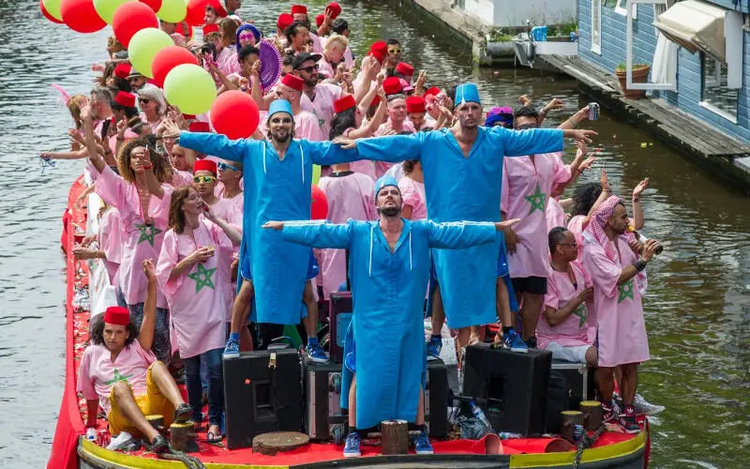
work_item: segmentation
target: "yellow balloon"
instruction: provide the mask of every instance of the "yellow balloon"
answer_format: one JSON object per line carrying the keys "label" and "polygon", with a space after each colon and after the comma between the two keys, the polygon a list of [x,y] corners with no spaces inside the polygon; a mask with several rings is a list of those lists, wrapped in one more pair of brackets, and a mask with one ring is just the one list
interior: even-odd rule
{"label": "yellow balloon", "polygon": [[216,97],[216,87],[213,78],[204,68],[194,64],[182,64],[172,69],[168,74],[164,82],[165,95],[169,103],[178,107],[181,113],[197,115],[209,111]]}
{"label": "yellow balloon", "polygon": [[137,32],[131,39],[128,48],[129,58],[134,68],[146,77],[153,78],[152,67],[152,63],[155,56],[161,49],[174,45],[174,43],[169,35],[165,32],[157,28],[146,28]]}
{"label": "yellow balloon", "polygon": [[62,21],[62,17],[60,7],[62,0],[43,0],[43,4],[46,10],[51,16],[60,21]]}
{"label": "yellow balloon", "polygon": [[114,14],[117,8],[123,4],[127,2],[134,1],[138,0],[94,0],[93,2],[95,9],[101,18],[108,24],[112,24]]}
{"label": "yellow balloon", "polygon": [[313,164],[312,169],[312,183],[313,185],[317,185],[321,176],[321,166],[317,165],[318,164]]}
{"label": "yellow balloon", "polygon": [[161,20],[172,23],[179,23],[185,19],[187,12],[187,5],[185,0],[162,0],[162,5],[157,14],[157,15]]}

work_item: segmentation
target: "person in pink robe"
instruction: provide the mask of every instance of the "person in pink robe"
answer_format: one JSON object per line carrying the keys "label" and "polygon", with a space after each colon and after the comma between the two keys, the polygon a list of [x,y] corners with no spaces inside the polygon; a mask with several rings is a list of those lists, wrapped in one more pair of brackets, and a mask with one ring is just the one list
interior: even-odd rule
{"label": "person in pink robe", "polygon": [[188,186],[174,190],[171,197],[169,218],[171,228],[166,232],[156,268],[157,280],[169,303],[178,348],[185,363],[188,401],[193,411],[193,422],[202,422],[203,393],[200,374],[201,360],[205,360],[208,379],[208,440],[213,443],[222,439],[220,425],[224,409],[223,394],[222,355],[226,332],[227,296],[232,296],[230,268],[233,242],[237,246],[241,241],[241,234],[239,230],[216,216],[204,202],[195,188]]}
{"label": "person in pink robe", "polygon": [[548,200],[547,206],[545,210],[545,219],[546,217],[548,231],[556,227],[563,227],[567,226],[567,220],[564,208],[562,206],[557,197],[550,197]]}
{"label": "person in pink robe", "polygon": [[[293,138],[315,141],[323,141],[328,140],[328,136],[323,134],[318,118],[313,114],[302,109],[301,104],[301,97],[303,93],[304,85],[304,79],[292,74],[287,74],[275,88],[275,96],[279,99],[284,99],[290,102],[292,108],[295,126]],[[266,135],[267,131],[265,113],[261,113],[259,128],[262,135]]]}
{"label": "person in pink robe", "polygon": [[403,162],[404,177],[398,180],[398,187],[401,192],[403,201],[402,214],[403,217],[414,221],[426,219],[427,215],[426,196],[424,184],[424,177],[422,172],[421,163],[417,160],[407,160]]}
{"label": "person in pink robe", "polygon": [[[388,96],[387,104],[388,114],[388,118],[386,122],[378,127],[375,136],[415,133],[416,131],[413,124],[407,118],[406,102],[399,83],[399,90],[395,93],[389,93],[388,85],[389,80],[395,79],[395,77],[390,77],[384,81],[385,92]],[[381,177],[395,164],[389,162],[381,161],[374,161],[376,179]]]}
{"label": "person in pink robe", "polygon": [[327,138],[330,134],[330,125],[335,112],[333,103],[342,97],[342,90],[340,86],[328,83],[318,83],[320,54],[299,53],[292,62],[293,74],[301,78],[304,83],[303,91],[300,98],[300,106],[302,110],[310,112],[317,118],[322,134]]}
{"label": "person in pink robe", "polygon": [[[333,223],[346,223],[348,219],[368,221],[377,219],[377,212],[373,197],[375,184],[373,180],[368,176],[351,171],[348,164],[338,164],[333,166],[333,171],[329,176],[321,177],[318,186],[325,194],[328,201],[328,213],[327,220]],[[330,292],[339,290],[340,285],[346,281],[346,254],[344,250],[338,249],[322,249],[321,273],[323,281],[323,291],[325,300],[329,298]]]}
{"label": "person in pink robe", "polygon": [[647,335],[641,300],[641,289],[642,273],[654,254],[658,243],[654,240],[648,240],[642,247],[640,258],[630,246],[625,235],[630,220],[622,200],[614,195],[607,198],[593,215],[584,232],[583,264],[591,276],[594,288],[594,301],[597,317],[599,365],[596,376],[605,411],[605,420],[615,420],[612,398],[614,383],[614,368],[620,366],[622,374],[619,384],[624,410],[619,416],[619,423],[627,432],[636,433],[641,430],[635,419],[633,401],[636,393],[638,364],[650,358]]}

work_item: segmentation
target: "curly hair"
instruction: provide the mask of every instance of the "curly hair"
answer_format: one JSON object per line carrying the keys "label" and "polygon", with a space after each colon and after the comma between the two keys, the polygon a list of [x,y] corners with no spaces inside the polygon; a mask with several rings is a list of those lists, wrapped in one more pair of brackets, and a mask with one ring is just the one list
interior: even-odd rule
{"label": "curly hair", "polygon": [[[105,324],[104,319],[104,314],[98,314],[90,324],[90,334],[89,334],[91,342],[96,345],[104,345],[104,338],[103,336]],[[139,331],[131,321],[126,327],[126,329],[129,333],[129,337],[125,340],[125,346],[128,346],[137,340]]]}
{"label": "curly hair", "polygon": [[135,174],[131,167],[131,154],[134,149],[138,147],[146,147],[149,151],[154,173],[157,179],[161,183],[169,182],[172,178],[171,167],[162,155],[156,149],[151,140],[146,137],[141,137],[127,141],[120,149],[118,155],[118,169],[119,173],[123,179],[131,183],[135,181]]}
{"label": "curly hair", "polygon": [[417,163],[419,163],[419,160],[405,160],[402,165],[405,174],[407,175],[413,172]]}
{"label": "curly hair", "polygon": [[598,198],[602,191],[601,184],[596,182],[582,184],[577,186],[574,192],[573,199],[574,203],[573,216],[580,215],[586,216]]}

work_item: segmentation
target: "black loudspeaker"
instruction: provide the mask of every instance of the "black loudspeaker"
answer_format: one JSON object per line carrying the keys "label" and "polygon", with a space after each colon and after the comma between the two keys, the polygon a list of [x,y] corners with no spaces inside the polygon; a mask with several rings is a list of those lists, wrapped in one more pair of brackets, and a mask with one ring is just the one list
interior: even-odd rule
{"label": "black loudspeaker", "polygon": [[306,368],[304,385],[306,394],[306,432],[312,440],[324,441],[333,439],[338,445],[346,435],[346,426],[348,418],[340,406],[342,375],[342,365],[330,363],[319,363],[309,362]]}
{"label": "black loudspeaker", "polygon": [[546,433],[559,433],[561,424],[560,412],[567,410],[579,410],[581,400],[595,399],[595,386],[593,372],[586,364],[568,362],[560,360],[553,360],[548,395],[546,414]]}
{"label": "black loudspeaker", "polygon": [[552,357],[551,352],[529,348],[528,353],[515,353],[502,348],[492,348],[486,342],[466,347],[463,395],[479,399],[485,403],[484,412],[496,432],[513,432],[526,436],[543,434],[545,426],[545,413]]}
{"label": "black loudspeaker", "polygon": [[448,436],[448,417],[447,412],[449,392],[447,370],[446,366],[443,361],[437,359],[427,361],[427,378],[425,388],[425,420],[431,437],[444,438]]}
{"label": "black loudspeaker", "polygon": [[240,353],[240,357],[223,360],[227,445],[229,449],[251,447],[253,438],[260,434],[276,431],[301,431],[303,426],[302,396],[300,358],[298,352],[292,349],[280,349]]}
{"label": "black loudspeaker", "polygon": [[551,371],[546,407],[545,430],[548,433],[560,433],[561,427],[561,411],[571,410],[571,398],[572,390],[570,381],[558,371]]}
{"label": "black loudspeaker", "polygon": [[346,333],[353,316],[353,305],[351,292],[347,291],[341,292],[330,292],[329,322],[330,337],[329,346],[329,350],[330,360],[336,363],[343,363],[343,350]]}

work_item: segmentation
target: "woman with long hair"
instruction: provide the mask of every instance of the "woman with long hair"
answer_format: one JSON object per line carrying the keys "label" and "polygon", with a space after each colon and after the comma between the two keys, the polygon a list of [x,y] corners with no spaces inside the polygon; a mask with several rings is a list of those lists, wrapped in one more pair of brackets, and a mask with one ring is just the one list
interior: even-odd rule
{"label": "woman with long hair", "polygon": [[226,333],[226,317],[229,303],[233,297],[230,268],[233,246],[241,243],[241,234],[238,229],[215,215],[193,186],[183,186],[172,192],[169,210],[169,229],[165,234],[156,269],[157,279],[160,289],[165,293],[170,309],[178,349],[185,364],[188,402],[193,410],[193,421],[199,424],[202,420],[202,387],[200,374],[201,360],[205,360],[208,377],[208,413],[209,425],[207,439],[209,443],[221,441],[222,437],[220,428],[221,416],[224,410],[222,364],[222,355]]}

